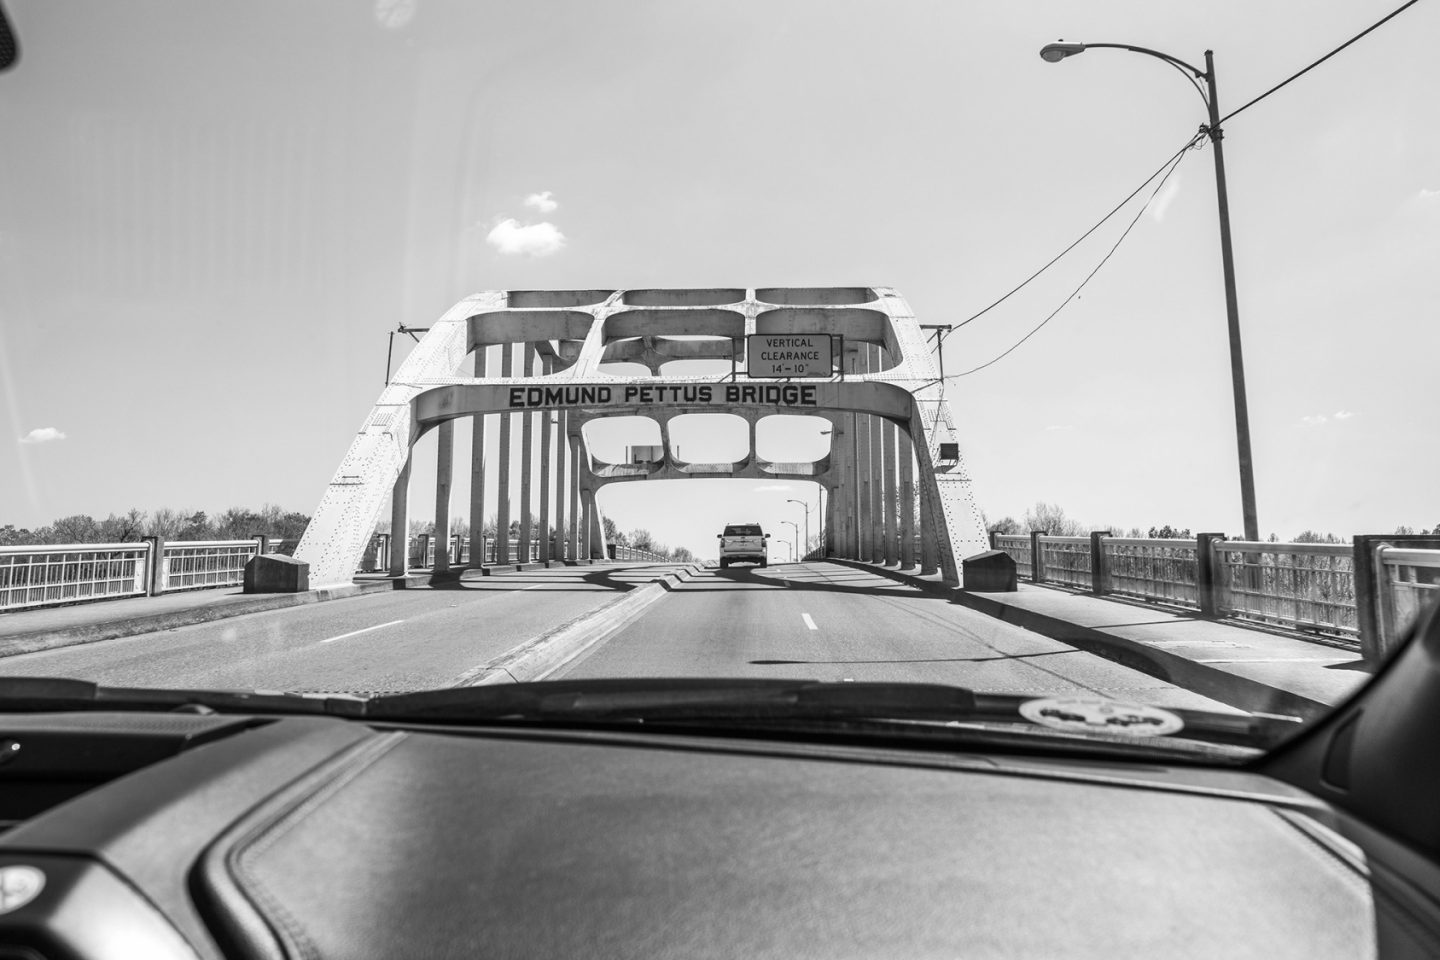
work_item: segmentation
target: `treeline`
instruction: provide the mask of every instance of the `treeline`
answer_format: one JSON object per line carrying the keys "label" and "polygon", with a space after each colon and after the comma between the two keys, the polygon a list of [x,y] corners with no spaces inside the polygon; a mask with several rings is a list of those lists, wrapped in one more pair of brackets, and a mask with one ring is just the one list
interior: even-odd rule
{"label": "treeline", "polygon": [[[1004,535],[1023,535],[1035,531],[1044,531],[1053,536],[1086,536],[1093,530],[1110,530],[1115,537],[1162,539],[1192,539],[1195,535],[1189,527],[1180,528],[1167,524],[1145,528],[1119,525],[1088,525],[1068,516],[1061,506],[1039,502],[1019,521],[1008,515],[995,522],[986,521],[987,531]],[[1304,543],[1350,543],[1350,538],[1308,529],[1283,542]],[[1421,535],[1440,536],[1440,524],[1436,524],[1433,529],[1400,525],[1392,532],[1397,535]],[[1281,542],[1281,538],[1274,532],[1268,535],[1268,542]]]}
{"label": "treeline", "polygon": [[148,512],[137,509],[99,519],[86,514],[78,514],[58,519],[47,525],[32,529],[5,525],[0,528],[0,546],[133,542],[147,536],[158,536],[170,541],[236,540],[265,534],[273,539],[299,539],[311,518],[300,512],[288,512],[273,504],[264,504],[258,510],[242,507],[233,507],[211,516],[204,511],[168,508]]}

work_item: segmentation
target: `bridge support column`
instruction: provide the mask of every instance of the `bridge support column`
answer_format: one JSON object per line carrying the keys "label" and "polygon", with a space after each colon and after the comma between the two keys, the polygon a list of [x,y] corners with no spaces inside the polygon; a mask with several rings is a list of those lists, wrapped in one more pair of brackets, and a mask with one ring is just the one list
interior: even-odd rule
{"label": "bridge support column", "polygon": [[389,569],[389,575],[393,577],[404,577],[408,571],[408,520],[408,498],[411,467],[411,459],[408,455],[392,489],[391,530],[391,541]]}
{"label": "bridge support column", "polygon": [[[856,550],[854,559],[863,561],[870,559],[871,537],[871,505],[872,501],[870,464],[871,454],[870,444],[869,415],[855,414],[855,468],[857,501],[856,514],[857,531],[855,536]],[[868,372],[868,353],[866,344],[857,344],[855,360],[855,371],[861,374]]]}
{"label": "bridge support column", "polygon": [[844,450],[845,462],[844,472],[846,492],[842,502],[842,525],[844,536],[841,549],[845,558],[855,560],[860,559],[860,512],[859,457],[860,447],[859,416],[853,414],[848,417]]}
{"label": "bridge support column", "polygon": [[915,534],[915,505],[914,472],[915,460],[912,440],[906,431],[898,430],[897,459],[900,472],[899,481],[900,512],[899,549],[899,563],[902,570],[914,569],[915,564],[914,538]]}
{"label": "bridge support column", "polygon": [[437,572],[449,570],[451,563],[451,541],[449,532],[451,487],[453,478],[453,454],[454,420],[445,420],[437,426],[437,461],[436,478],[435,529],[436,549],[433,570]]}
{"label": "bridge support column", "polygon": [[581,437],[577,434],[569,435],[567,422],[567,435],[566,440],[571,452],[571,468],[569,504],[570,525],[568,538],[570,559],[577,562],[583,558],[580,550],[581,510],[579,487],[580,472],[582,468],[581,453]]}
{"label": "bridge support column", "polygon": [[[826,558],[834,555],[835,549],[835,536],[834,529],[836,488],[821,484],[821,495],[824,499],[824,505],[821,514],[820,559]],[[833,443],[832,445],[832,465],[833,463]],[[832,442],[835,437],[832,432]]]}
{"label": "bridge support column", "polygon": [[[555,414],[548,410],[540,411],[540,483],[539,528],[538,535],[540,540],[539,559],[548,562],[552,559],[551,540],[549,535],[552,493],[551,472],[552,452],[551,441],[552,437],[551,420]],[[541,359],[541,374],[547,376],[550,372],[550,363],[547,357]]]}
{"label": "bridge support column", "polygon": [[932,483],[922,481],[920,502],[921,516],[921,575],[930,575],[936,573],[939,568],[939,552],[936,538],[935,513],[936,505],[932,491]]}
{"label": "bridge support column", "polygon": [[[514,414],[499,414],[499,474],[497,478],[498,497],[497,506],[495,563],[500,564],[510,563],[509,539],[510,519],[511,512],[510,493],[512,431]],[[501,346],[501,376],[507,378],[513,375],[514,344],[506,343]]]}
{"label": "bridge support column", "polygon": [[897,427],[889,421],[882,421],[884,464],[883,462],[884,532],[883,563],[887,566],[898,564],[897,471],[896,467],[897,449]]}
{"label": "bridge support column", "polygon": [[[870,465],[870,508],[869,550],[865,559],[872,563],[881,563],[884,557],[883,540],[884,490],[883,478],[884,466],[882,439],[882,418],[870,414],[867,418],[869,433]],[[866,360],[867,372],[874,373],[879,369],[879,348],[874,345],[866,345]]]}
{"label": "bridge support column", "polygon": [[554,524],[556,531],[554,558],[561,561],[567,560],[567,550],[568,538],[566,526],[566,503],[568,495],[567,480],[567,457],[569,446],[567,430],[568,411],[560,411],[556,413],[557,421],[555,428],[556,469],[555,486],[555,515]]}
{"label": "bridge support column", "polygon": [[[485,457],[486,415],[472,416],[472,442],[469,520],[470,530],[470,548],[466,566],[477,569],[484,565],[485,487]],[[474,376],[478,379],[486,378],[487,346],[478,346],[474,352]]]}
{"label": "bridge support column", "polygon": [[[521,501],[519,510],[518,562],[531,562],[534,531],[533,518],[534,492],[533,488],[534,424],[536,413],[526,413],[521,415],[522,424],[521,459]],[[523,361],[522,376],[528,378],[533,375],[536,350],[533,344],[525,343],[522,350]]]}

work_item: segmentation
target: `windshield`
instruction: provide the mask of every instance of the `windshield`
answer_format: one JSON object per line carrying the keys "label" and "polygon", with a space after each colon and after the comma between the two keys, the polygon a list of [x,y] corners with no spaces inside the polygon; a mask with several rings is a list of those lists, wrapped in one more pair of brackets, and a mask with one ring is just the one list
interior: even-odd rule
{"label": "windshield", "polygon": [[[958,744],[994,736],[1245,760],[1335,709],[1391,655],[1440,585],[1440,409],[1431,398],[1440,284],[1440,132],[1428,45],[1440,27],[1434,5],[1417,5],[1323,60],[1394,9],[1389,2],[1162,11],[1139,0],[1086,4],[561,4],[207,2],[130,7],[103,0],[1,0],[20,55],[0,76],[0,381],[9,440],[0,445],[0,678],[67,678],[112,687],[382,696],[516,683],[606,681],[594,691],[463,703],[477,722],[666,721],[761,726],[788,736],[838,726]],[[391,713],[460,710],[462,701],[387,700]]]}

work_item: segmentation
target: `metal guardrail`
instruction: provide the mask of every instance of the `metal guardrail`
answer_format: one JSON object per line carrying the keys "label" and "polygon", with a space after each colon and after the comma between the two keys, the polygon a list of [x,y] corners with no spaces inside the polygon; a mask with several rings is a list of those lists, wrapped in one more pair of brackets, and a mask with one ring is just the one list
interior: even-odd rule
{"label": "metal guardrail", "polygon": [[233,541],[204,541],[166,542],[163,549],[160,592],[170,592],[243,584],[245,565],[260,551],[260,544],[256,539]]}
{"label": "metal guardrail", "polygon": [[15,610],[55,604],[147,595],[150,544],[142,542],[118,544],[84,544],[0,547],[0,610]]}
{"label": "metal guardrail", "polygon": [[639,549],[626,545],[616,544],[614,548],[612,559],[619,560],[633,561],[638,560],[652,562],[668,562],[668,558],[653,552]]}

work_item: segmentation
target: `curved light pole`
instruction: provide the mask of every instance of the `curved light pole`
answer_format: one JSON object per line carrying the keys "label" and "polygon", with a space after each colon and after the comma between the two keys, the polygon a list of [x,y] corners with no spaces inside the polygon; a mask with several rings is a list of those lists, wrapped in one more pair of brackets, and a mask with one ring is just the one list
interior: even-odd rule
{"label": "curved light pole", "polygon": [[[1041,59],[1053,63],[1094,48],[1115,48],[1143,54],[1164,61],[1182,72],[1206,101],[1209,122],[1200,129],[1211,140],[1214,155],[1230,354],[1245,540],[1259,540],[1248,416],[1228,203],[1222,144],[1224,132],[1221,128],[1212,50],[1205,50],[1205,71],[1172,56],[1147,48],[1124,44],[1102,43],[1090,44],[1062,41],[1045,45],[1040,51]],[[1206,90],[1199,89],[1196,79],[1205,81]]]}
{"label": "curved light pole", "polygon": [[805,537],[804,542],[805,548],[805,552],[799,555],[798,560],[803,561],[809,550],[809,515],[810,509],[809,504],[805,501],[787,498],[786,502],[798,504],[804,508],[805,512]]}
{"label": "curved light pole", "polygon": [[[792,521],[782,520],[781,522],[791,526],[794,533],[793,539],[798,541],[799,533],[799,525]],[[792,549],[792,563],[799,556],[798,549],[798,543]]]}

